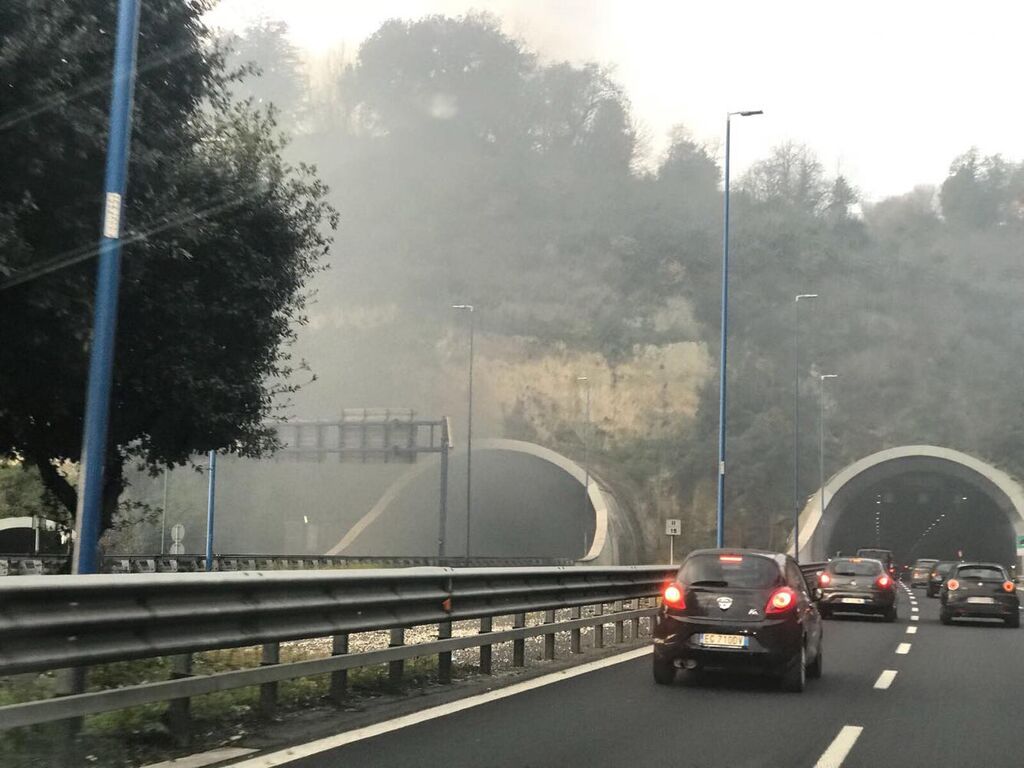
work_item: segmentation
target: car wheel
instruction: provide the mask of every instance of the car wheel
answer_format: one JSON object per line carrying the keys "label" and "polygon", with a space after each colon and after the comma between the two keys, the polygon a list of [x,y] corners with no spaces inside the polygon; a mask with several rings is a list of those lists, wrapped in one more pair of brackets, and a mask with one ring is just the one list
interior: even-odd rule
{"label": "car wheel", "polygon": [[885,622],[892,622],[896,621],[898,615],[896,606],[893,606],[886,610],[884,617]]}
{"label": "car wheel", "polygon": [[801,644],[799,655],[789,665],[785,670],[781,679],[781,683],[783,690],[790,692],[798,693],[803,692],[805,686],[807,670],[806,663],[806,648]]}
{"label": "car wheel", "polygon": [[952,619],[951,615],[948,611],[942,610],[940,613],[940,619],[941,623],[945,625],[949,625],[952,623]]}
{"label": "car wheel", "polygon": [[936,597],[936,592],[933,588],[929,586],[926,593],[928,598],[932,598]]}
{"label": "car wheel", "polygon": [[676,674],[676,670],[671,659],[663,659],[655,655],[653,661],[653,676],[656,684],[663,685],[670,685],[674,682]]}
{"label": "car wheel", "polygon": [[1020,624],[1020,618],[1019,613],[1006,617],[1005,622],[1006,626],[1010,628],[1019,628]]}
{"label": "car wheel", "polygon": [[833,614],[831,608],[823,607],[819,607],[819,613],[821,618],[825,620],[831,619]]}
{"label": "car wheel", "polygon": [[822,676],[823,666],[823,650],[822,645],[820,642],[819,645],[817,655],[813,663],[807,667],[806,672],[807,677],[814,679],[818,679]]}

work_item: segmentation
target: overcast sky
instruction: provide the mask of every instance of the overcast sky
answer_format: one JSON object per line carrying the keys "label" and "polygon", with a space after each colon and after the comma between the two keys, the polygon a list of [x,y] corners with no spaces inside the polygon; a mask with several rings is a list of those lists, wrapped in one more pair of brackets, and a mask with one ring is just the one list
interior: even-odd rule
{"label": "overcast sky", "polygon": [[361,41],[389,17],[417,18],[432,13],[458,15],[472,9],[491,11],[502,19],[506,30],[548,59],[593,60],[614,67],[633,104],[635,114],[659,149],[672,125],[684,123],[700,141],[720,142],[726,110],[761,108],[767,114],[733,125],[733,162],[739,171],[787,138],[811,145],[830,173],[840,168],[869,200],[909,191],[916,184],[941,182],[953,157],[972,146],[1017,160],[1024,158],[1024,81],[1020,56],[1024,1],[975,0],[971,3],[907,0],[840,2],[793,0],[700,0],[474,0],[222,0],[211,21],[237,29],[261,16],[287,22],[296,43],[316,55],[341,46],[352,55]]}

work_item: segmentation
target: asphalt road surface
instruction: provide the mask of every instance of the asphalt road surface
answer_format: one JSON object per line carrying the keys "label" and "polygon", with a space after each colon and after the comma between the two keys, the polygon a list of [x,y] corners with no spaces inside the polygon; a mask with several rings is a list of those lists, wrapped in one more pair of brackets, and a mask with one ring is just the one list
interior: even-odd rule
{"label": "asphalt road surface", "polygon": [[290,755],[278,754],[262,765],[287,765],[293,768],[435,766],[457,767],[498,766],[614,766],[618,768],[647,765],[749,767],[856,766],[1024,766],[1024,755],[1015,746],[1019,717],[1017,710],[1024,693],[1024,632],[996,624],[940,625],[937,601],[914,589],[916,604],[902,587],[898,622],[845,618],[825,622],[824,676],[810,681],[804,694],[784,694],[769,680],[738,676],[709,675],[698,681],[681,674],[673,687],[655,686],[651,677],[649,655],[609,666],[333,748],[328,744],[298,748]]}

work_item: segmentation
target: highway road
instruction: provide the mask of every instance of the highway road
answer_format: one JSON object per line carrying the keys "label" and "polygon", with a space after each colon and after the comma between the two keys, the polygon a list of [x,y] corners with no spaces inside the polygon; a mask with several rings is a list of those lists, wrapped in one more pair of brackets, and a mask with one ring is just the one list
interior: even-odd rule
{"label": "highway road", "polygon": [[804,694],[782,693],[767,679],[710,675],[700,682],[681,675],[672,687],[653,684],[648,654],[609,664],[550,684],[528,683],[523,690],[472,706],[457,703],[417,716],[242,761],[244,768],[286,765],[296,768],[451,766],[614,766],[618,768],[646,765],[749,767],[844,766],[1020,766],[1024,761],[1015,746],[1024,681],[1024,631],[983,624],[943,626],[938,622],[938,601],[903,588],[899,601],[900,618],[893,625],[870,619],[838,619],[827,622],[824,678],[810,681]]}

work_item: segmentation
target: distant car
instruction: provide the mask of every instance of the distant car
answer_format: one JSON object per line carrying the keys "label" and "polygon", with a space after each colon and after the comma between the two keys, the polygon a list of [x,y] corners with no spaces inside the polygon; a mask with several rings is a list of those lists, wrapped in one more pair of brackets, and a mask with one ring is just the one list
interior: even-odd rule
{"label": "distant car", "polygon": [[927,597],[937,597],[942,586],[947,576],[952,569],[960,563],[957,561],[939,561],[932,569],[929,575],[929,579],[927,585]]}
{"label": "distant car", "polygon": [[818,606],[822,618],[830,618],[835,612],[849,612],[879,614],[887,621],[895,621],[897,617],[895,581],[879,560],[857,557],[832,560],[818,576],[819,601]]}
{"label": "distant car", "polygon": [[911,571],[911,577],[910,579],[912,587],[923,586],[928,586],[929,576],[932,569],[939,561],[935,559],[919,559],[914,562]]}
{"label": "distant car", "polygon": [[1001,618],[1008,627],[1017,628],[1020,622],[1019,610],[1020,604],[1015,585],[1001,565],[990,563],[961,563],[951,570],[941,590],[940,620],[944,624],[951,624],[954,618]]}
{"label": "distant car", "polygon": [[796,561],[787,555],[767,551],[736,549],[713,549],[693,551],[684,561],[674,581],[665,586],[653,630],[653,673],[656,684],[672,684],[678,669],[697,670],[706,668],[759,669],[778,676],[784,690],[802,692],[807,677],[816,678],[822,674],[822,625],[814,598]]}
{"label": "distant car", "polygon": [[870,548],[862,548],[857,550],[856,556],[858,557],[874,559],[882,562],[887,572],[891,577],[895,578],[896,576],[894,560],[892,552],[886,549]]}

